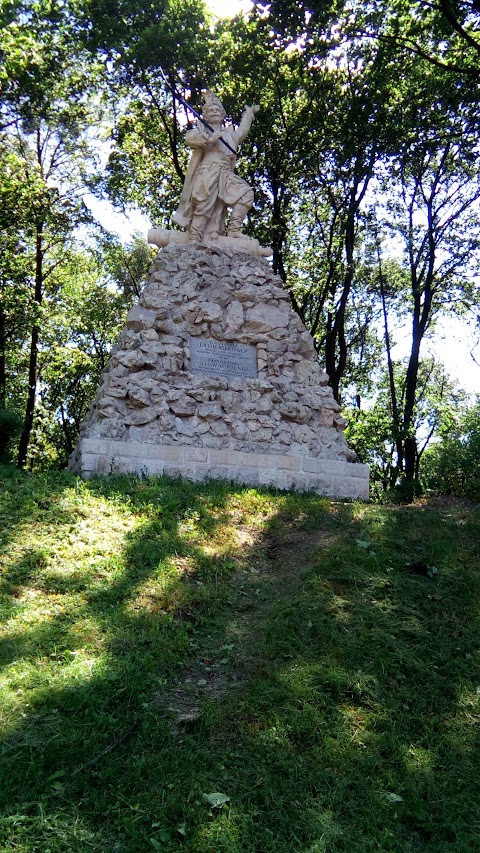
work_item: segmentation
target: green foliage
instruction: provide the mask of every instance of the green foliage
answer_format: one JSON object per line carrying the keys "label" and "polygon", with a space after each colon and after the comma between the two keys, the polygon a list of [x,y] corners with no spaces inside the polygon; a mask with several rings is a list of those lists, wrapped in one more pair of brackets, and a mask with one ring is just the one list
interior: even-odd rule
{"label": "green foliage", "polygon": [[148,6],[137,0],[114,0],[114,2],[92,2],[78,4],[77,11],[83,42],[93,55],[101,58],[108,68],[108,88],[111,95],[114,118],[111,133],[113,144],[105,176],[98,188],[106,190],[115,203],[121,206],[134,204],[150,216],[155,224],[166,227],[178,199],[186,166],[186,154],[181,149],[179,119],[184,123],[192,118],[172,97],[170,90],[166,89],[163,74],[167,75],[171,86],[182,95],[189,94],[195,101],[209,84],[209,74],[213,74],[216,63],[213,37],[203,0],[168,0]]}
{"label": "green foliage", "polygon": [[[426,358],[420,364],[418,374],[418,396],[410,435],[418,436],[417,466],[414,478],[405,477],[402,465],[402,453],[406,438],[402,421],[393,413],[392,396],[388,373],[383,370],[377,370],[373,380],[375,392],[374,402],[360,400],[362,408],[347,406],[343,410],[348,424],[346,432],[347,441],[357,454],[360,461],[370,465],[372,498],[379,499],[410,501],[421,493],[420,473],[423,469],[424,459],[433,438],[447,435],[459,425],[459,412],[465,404],[466,394],[448,377],[442,364],[432,358]],[[407,363],[392,362],[392,369],[394,386],[401,407],[404,403],[407,378]]]}
{"label": "green foliage", "polygon": [[112,240],[111,235],[99,244],[100,253],[99,262],[108,274],[112,282],[122,294],[125,304],[129,307],[135,299],[139,297],[143,287],[146,283],[148,276],[156,251],[153,247],[148,245],[145,238],[138,232],[133,235],[132,240],[124,246],[118,241]]}
{"label": "green foliage", "polygon": [[413,502],[423,494],[424,490],[420,479],[401,476],[393,487],[382,495],[383,501],[404,504],[409,504]]}
{"label": "green foliage", "polygon": [[168,72],[186,68],[192,69],[200,63],[207,34],[202,32],[206,27],[206,10],[203,0],[160,0],[155,4],[147,5],[136,0],[89,0],[77,6],[78,20],[83,30],[83,37],[90,48],[101,51],[113,60],[118,70],[122,70],[129,85],[133,77],[138,80],[144,71],[162,67]]}
{"label": "green foliage", "polygon": [[449,432],[445,431],[440,441],[426,451],[422,468],[422,477],[425,487],[435,493],[469,498],[476,501],[480,501],[480,402],[478,402],[464,413],[456,427]]}
{"label": "green foliage", "polygon": [[350,408],[343,410],[348,424],[345,434],[349,445],[356,453],[359,461],[370,465],[370,478],[371,498],[378,500],[396,484],[399,472],[395,457],[395,443],[392,437],[392,423],[391,412],[383,400],[366,409]]}
{"label": "green foliage", "polygon": [[[280,0],[269,5],[268,25],[272,28],[272,49],[295,57],[303,77],[300,90],[315,117],[308,134],[296,134],[295,164],[302,163],[297,186],[303,200],[298,209],[292,203],[286,213],[292,228],[281,237],[287,247],[287,279],[296,309],[313,333],[337,400],[352,381],[359,397],[374,396],[367,377],[378,368],[380,331],[383,327],[383,352],[390,358],[392,318],[401,316],[413,331],[404,381],[396,385],[392,372],[389,406],[391,441],[395,443],[397,469],[416,480],[423,450],[417,413],[436,389],[434,373],[426,385],[423,380],[428,366],[421,363],[426,340],[436,318],[450,311],[471,311],[479,299],[475,276],[480,240],[478,167],[475,140],[479,98],[472,85],[461,85],[474,71],[475,52],[480,48],[478,15],[472,14],[468,3],[387,2],[345,9],[343,3],[294,4]],[[293,60],[277,62],[277,74],[286,77],[285,65],[293,66]],[[457,67],[463,48],[468,49],[461,68]],[[398,286],[392,287],[392,266]],[[383,279],[382,300],[378,280]]]}
{"label": "green foliage", "polygon": [[15,444],[21,432],[23,421],[20,415],[16,412],[10,409],[4,409],[0,408],[0,464],[4,464],[13,461],[13,457],[16,449]]}
{"label": "green foliage", "polygon": [[[77,251],[64,260],[62,272],[62,287],[57,296],[55,304],[44,318],[44,340],[47,344],[39,355],[39,375],[42,385],[38,398],[29,454],[29,466],[37,470],[52,466],[63,467],[74,448],[80,427],[99,385],[101,372],[106,368],[109,351],[117,341],[133,298],[129,277],[123,293],[118,290],[110,269],[113,244],[109,244],[109,255],[105,259],[103,242],[93,251]],[[139,262],[135,268],[135,257],[130,270],[136,270],[138,286],[142,284]],[[121,249],[126,265],[129,261],[129,249]]]}
{"label": "green foliage", "polygon": [[398,49],[417,58],[425,59],[429,65],[442,69],[452,79],[458,81],[472,92],[478,80],[478,60],[480,52],[480,18],[478,4],[469,0],[442,0],[437,4],[433,4],[426,0],[388,0],[388,2],[380,2],[366,9],[365,22],[370,33],[375,32],[377,37],[396,43]]}
{"label": "green foliage", "polygon": [[[67,448],[73,439],[67,429],[86,412],[110,340],[99,343],[99,326],[108,324],[109,314],[99,286],[102,274],[91,263],[88,274],[84,271],[89,262],[81,257],[80,238],[93,223],[83,199],[96,168],[92,142],[96,134],[89,125],[103,120],[101,66],[85,53],[77,37],[71,6],[66,3],[19,3],[18,14],[6,15],[0,102],[0,188],[2,231],[0,261],[0,403],[24,410],[24,422],[19,444],[18,457],[20,464],[34,465],[42,452],[44,466],[56,459],[64,462],[65,446],[54,447],[54,433],[66,437]],[[93,309],[86,295],[92,296],[98,296],[96,342],[99,349],[90,365],[75,354],[77,322],[85,324]],[[85,307],[85,320],[77,319]]]}

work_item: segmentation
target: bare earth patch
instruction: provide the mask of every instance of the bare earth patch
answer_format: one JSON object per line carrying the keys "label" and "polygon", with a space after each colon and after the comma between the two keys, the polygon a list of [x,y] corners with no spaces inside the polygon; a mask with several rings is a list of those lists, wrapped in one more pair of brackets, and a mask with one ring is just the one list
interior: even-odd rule
{"label": "bare earth patch", "polygon": [[263,664],[259,651],[264,625],[273,609],[297,591],[310,571],[314,552],[331,546],[336,537],[320,531],[293,531],[286,529],[285,534],[259,537],[259,531],[239,526],[236,530],[237,541],[245,550],[245,560],[240,556],[240,566],[234,577],[231,588],[232,600],[228,607],[228,616],[225,626],[210,637],[200,656],[189,664],[174,682],[157,693],[156,698],[171,719],[172,731],[179,733],[180,727],[193,725],[200,719],[203,707],[210,700],[220,700],[230,692],[249,682]]}

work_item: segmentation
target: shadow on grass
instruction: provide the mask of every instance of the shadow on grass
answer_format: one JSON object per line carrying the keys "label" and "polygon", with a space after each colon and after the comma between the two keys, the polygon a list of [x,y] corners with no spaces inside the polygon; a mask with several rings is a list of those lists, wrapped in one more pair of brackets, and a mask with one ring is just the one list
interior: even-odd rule
{"label": "shadow on grass", "polygon": [[[181,575],[169,571],[169,559],[189,559],[192,566],[191,579],[214,572],[216,580],[231,564],[206,557],[203,550],[178,533],[178,525],[186,515],[193,513],[205,533],[213,532],[217,522],[208,510],[200,490],[191,484],[157,480],[151,488],[135,478],[97,479],[81,486],[92,495],[115,501],[128,501],[128,511],[143,520],[138,529],[125,534],[123,552],[114,560],[111,572],[108,566],[95,564],[92,571],[62,574],[48,571],[49,558],[48,549],[37,547],[27,548],[20,559],[2,574],[4,620],[17,612],[16,599],[22,595],[27,607],[35,605],[35,595],[51,596],[59,605],[34,628],[20,626],[0,642],[0,666],[5,666],[17,659],[37,661],[39,654],[56,658],[56,648],[76,648],[80,637],[75,631],[77,623],[84,621],[105,637],[105,654],[118,651],[123,658],[127,647],[131,644],[135,667],[140,673],[143,668],[135,650],[142,646],[141,658],[145,658],[145,647],[153,643],[163,662],[169,658],[172,632],[184,636],[184,631],[172,621],[181,607],[194,609],[197,598],[192,587]],[[38,507],[38,500],[29,483],[23,502],[18,498],[18,525],[27,519],[33,524],[38,520],[31,513],[32,503]],[[160,578],[162,588],[156,588],[151,599],[146,595],[135,605],[135,594],[145,581]],[[49,504],[58,500],[63,490],[76,482],[67,474],[60,486],[49,489]],[[62,606],[62,595],[77,592],[74,612]],[[213,500],[215,513],[220,509],[229,488],[219,488]],[[72,524],[73,516],[67,513],[60,518],[55,517],[55,527]],[[14,537],[16,524],[11,524],[9,535]],[[163,650],[163,638],[167,648]]]}
{"label": "shadow on grass", "polygon": [[[227,542],[219,558],[190,536],[188,520],[213,541],[230,518],[229,499],[249,495],[248,490],[219,484],[210,487],[164,481],[103,481],[88,484],[95,494],[113,500],[129,491],[130,508],[146,520],[127,536],[121,563],[104,584],[85,586],[74,618],[61,613],[33,633],[19,631],[3,649],[7,662],[32,657],[26,671],[33,697],[21,723],[13,725],[3,747],[3,849],[14,851],[111,851],[184,850],[193,853],[318,853],[322,851],[476,851],[480,814],[476,788],[480,756],[477,731],[480,673],[478,514],[418,507],[387,509],[336,504],[294,495],[267,496],[271,506],[259,538],[240,552]],[[252,634],[246,649],[253,675],[250,683],[235,686],[204,703],[202,715],[178,730],[173,727],[160,698],[172,679],[217,645],[220,655],[242,620]],[[73,652],[91,629],[105,637],[88,677]],[[220,808],[210,808],[201,795],[221,791],[230,800]],[[38,672],[51,665],[57,674],[47,691]],[[408,566],[416,562],[437,570],[432,577],[417,575]],[[169,573],[170,563],[187,567],[183,574]],[[161,567],[164,585],[153,584]]]}

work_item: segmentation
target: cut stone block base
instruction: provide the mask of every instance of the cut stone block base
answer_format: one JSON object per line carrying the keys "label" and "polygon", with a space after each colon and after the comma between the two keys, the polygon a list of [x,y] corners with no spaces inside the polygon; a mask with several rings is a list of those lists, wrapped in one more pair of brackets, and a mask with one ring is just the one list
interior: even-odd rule
{"label": "cut stone block base", "polygon": [[340,460],[320,459],[306,456],[253,453],[227,449],[219,449],[173,444],[167,445],[130,441],[119,441],[108,439],[84,438],[79,441],[75,469],[85,477],[119,473],[178,476],[201,482],[208,479],[229,480],[252,486],[272,486],[282,489],[292,489],[336,498],[369,499],[369,466]]}

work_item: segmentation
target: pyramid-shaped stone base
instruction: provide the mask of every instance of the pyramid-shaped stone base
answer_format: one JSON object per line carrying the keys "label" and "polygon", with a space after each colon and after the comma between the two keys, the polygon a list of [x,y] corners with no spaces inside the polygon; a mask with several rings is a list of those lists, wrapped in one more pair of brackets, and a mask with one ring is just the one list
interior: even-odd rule
{"label": "pyramid-shaped stone base", "polygon": [[355,462],[343,436],[344,425],[324,372],[320,369],[311,337],[290,305],[288,294],[265,260],[227,249],[170,245],[160,251],[140,300],[129,312],[126,326],[114,350],[83,428],[69,467],[85,476],[121,472],[179,475],[193,480],[226,479],[253,485],[271,485],[337,497],[368,498],[369,467]]}

